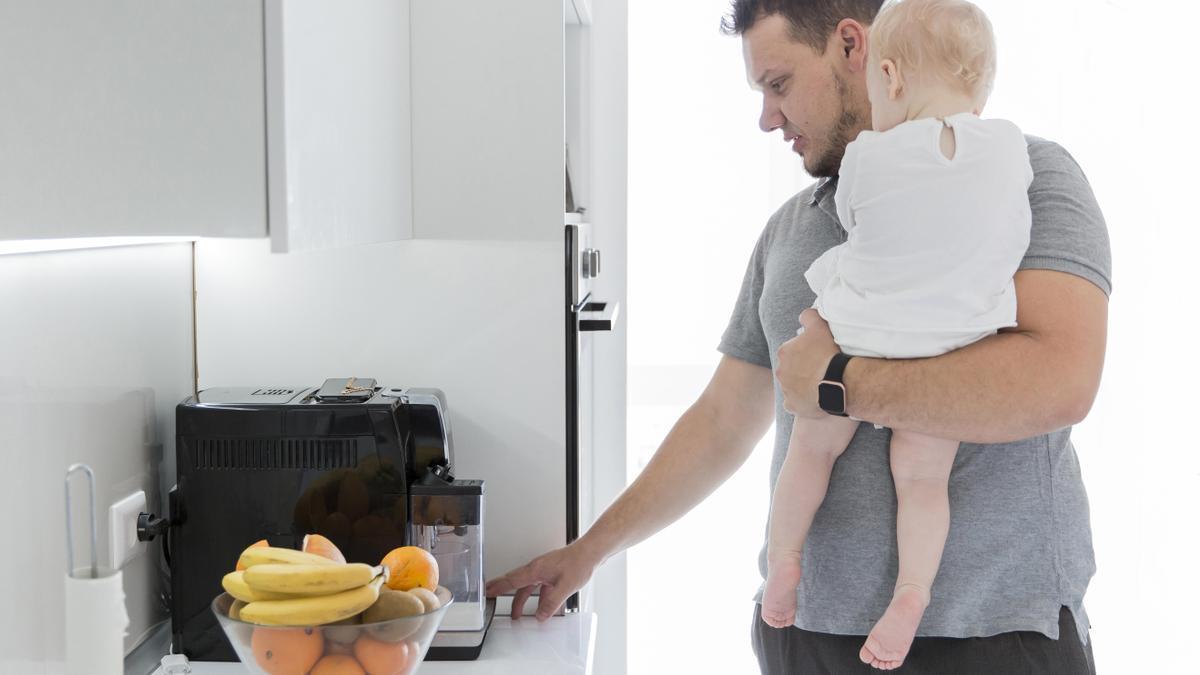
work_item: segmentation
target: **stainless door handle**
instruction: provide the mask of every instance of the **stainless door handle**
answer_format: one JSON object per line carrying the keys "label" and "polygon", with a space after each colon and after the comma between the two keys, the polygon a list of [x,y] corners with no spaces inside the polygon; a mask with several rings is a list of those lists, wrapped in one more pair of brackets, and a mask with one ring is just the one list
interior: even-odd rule
{"label": "stainless door handle", "polygon": [[619,302],[588,302],[581,309],[579,313],[579,331],[584,332],[611,331],[615,327],[619,313]]}

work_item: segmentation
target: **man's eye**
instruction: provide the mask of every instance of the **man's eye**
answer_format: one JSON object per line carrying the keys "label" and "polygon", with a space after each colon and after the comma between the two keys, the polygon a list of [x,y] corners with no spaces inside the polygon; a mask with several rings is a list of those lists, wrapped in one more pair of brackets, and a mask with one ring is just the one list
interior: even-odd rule
{"label": "man's eye", "polygon": [[783,80],[781,78],[780,80],[776,80],[770,83],[770,87],[775,93],[781,93]]}

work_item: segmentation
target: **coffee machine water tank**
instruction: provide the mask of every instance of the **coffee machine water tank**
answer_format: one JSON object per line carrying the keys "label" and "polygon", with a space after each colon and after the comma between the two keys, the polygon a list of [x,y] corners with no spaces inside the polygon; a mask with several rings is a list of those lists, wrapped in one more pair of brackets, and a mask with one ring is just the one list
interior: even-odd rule
{"label": "coffee machine water tank", "polygon": [[485,607],[483,569],[483,481],[455,479],[443,465],[434,465],[410,489],[411,512],[410,539],[413,544],[431,552],[438,563],[441,584],[453,593],[454,602],[448,609],[438,632],[479,631],[485,627]]}

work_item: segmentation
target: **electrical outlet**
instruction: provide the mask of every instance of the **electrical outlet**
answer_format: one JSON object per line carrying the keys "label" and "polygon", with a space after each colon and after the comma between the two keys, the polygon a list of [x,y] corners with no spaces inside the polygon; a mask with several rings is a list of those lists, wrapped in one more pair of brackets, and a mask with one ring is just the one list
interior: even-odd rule
{"label": "electrical outlet", "polygon": [[112,569],[117,570],[124,566],[142,547],[137,538],[137,522],[139,514],[147,510],[147,502],[145,492],[140,490],[111,505],[109,509],[109,562]]}

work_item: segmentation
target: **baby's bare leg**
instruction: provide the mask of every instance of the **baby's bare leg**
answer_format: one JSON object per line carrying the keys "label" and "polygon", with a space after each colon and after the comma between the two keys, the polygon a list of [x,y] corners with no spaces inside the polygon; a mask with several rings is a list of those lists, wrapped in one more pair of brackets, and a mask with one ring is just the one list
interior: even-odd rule
{"label": "baby's bare leg", "polygon": [[768,549],[768,574],[762,601],[762,616],[764,621],[773,627],[788,627],[795,620],[796,590],[800,577],[800,553],[813,518],[825,496],[833,464],[849,443],[858,427],[858,423],[847,418],[830,416],[820,419],[797,418],[794,423],[787,453],[776,483],[769,524]]}
{"label": "baby's bare leg", "polygon": [[860,653],[861,659],[877,668],[892,669],[900,666],[908,651],[930,597],[930,589],[937,572],[949,527],[948,480],[959,442],[898,430],[893,433],[890,452],[891,467],[897,495],[897,538],[899,557],[899,570],[893,598],[886,612],[874,626]]}

